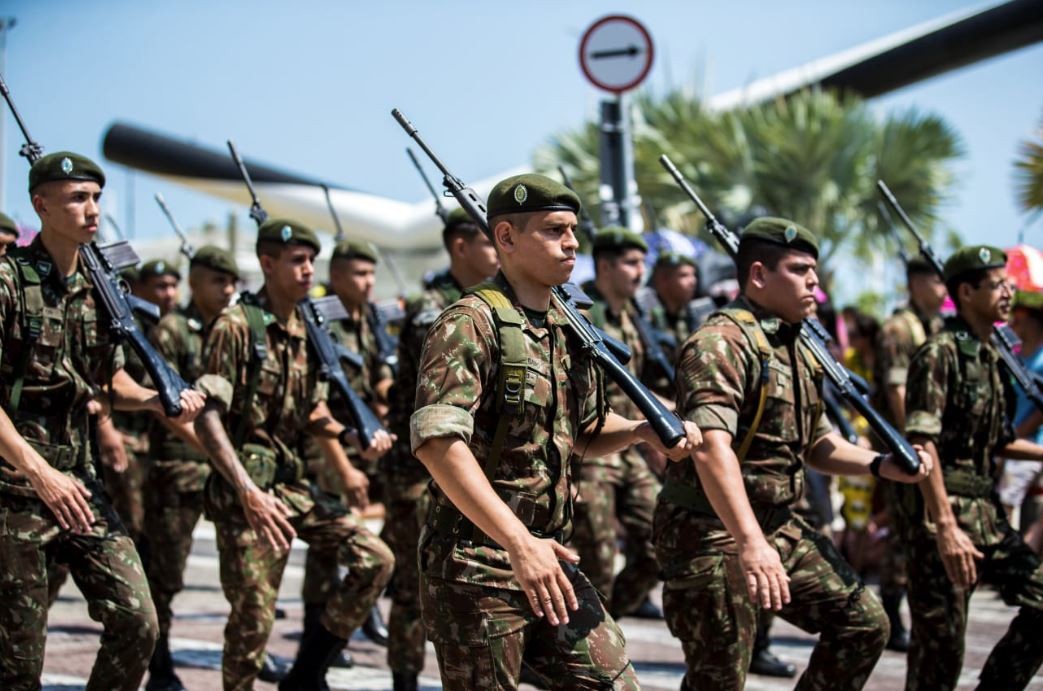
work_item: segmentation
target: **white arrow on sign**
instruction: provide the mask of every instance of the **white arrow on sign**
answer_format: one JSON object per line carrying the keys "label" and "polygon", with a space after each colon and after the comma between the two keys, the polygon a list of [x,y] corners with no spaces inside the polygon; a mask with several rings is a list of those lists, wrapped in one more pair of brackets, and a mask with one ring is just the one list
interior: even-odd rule
{"label": "white arrow on sign", "polygon": [[581,67],[588,80],[599,88],[616,93],[621,93],[634,88],[644,80],[651,68],[654,56],[654,49],[650,34],[636,19],[621,15],[611,15],[600,19],[587,30],[581,39],[579,56]]}

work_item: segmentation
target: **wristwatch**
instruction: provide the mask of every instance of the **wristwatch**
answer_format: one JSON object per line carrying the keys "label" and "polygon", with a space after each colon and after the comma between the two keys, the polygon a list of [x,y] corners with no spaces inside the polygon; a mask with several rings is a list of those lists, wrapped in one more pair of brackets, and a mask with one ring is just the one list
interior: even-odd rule
{"label": "wristwatch", "polygon": [[886,458],[886,454],[878,454],[872,461],[869,466],[869,470],[872,476],[879,478],[880,476],[880,466]]}

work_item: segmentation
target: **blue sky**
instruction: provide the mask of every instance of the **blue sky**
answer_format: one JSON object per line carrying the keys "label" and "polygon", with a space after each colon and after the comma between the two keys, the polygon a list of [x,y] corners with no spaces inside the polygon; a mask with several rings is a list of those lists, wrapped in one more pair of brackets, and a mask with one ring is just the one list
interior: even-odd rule
{"label": "blue sky", "polygon": [[[392,106],[402,108],[460,177],[474,181],[525,163],[551,135],[594,116],[600,94],[583,79],[576,58],[580,34],[596,17],[619,12],[636,16],[650,29],[659,51],[649,81],[655,88],[695,81],[710,95],[975,4],[940,0],[855,2],[822,0],[702,2],[548,2],[199,2],[6,0],[1,12],[18,20],[7,39],[5,78],[32,133],[48,150],[73,149],[97,158],[109,170],[108,209],[125,228],[133,224],[136,237],[169,232],[151,194],[162,191],[184,227],[210,220],[222,224],[233,206],[138,173],[130,205],[126,171],[102,160],[101,137],[111,121],[124,120],[216,147],[232,137],[248,157],[360,189],[414,202],[426,194],[404,154],[406,138],[388,114]],[[958,186],[941,216],[967,240],[1012,245],[1025,221],[1014,203],[1012,163],[1019,142],[1033,133],[1043,116],[1043,44],[942,76],[874,101],[879,112],[914,106],[946,116],[962,135],[969,155],[957,164]],[[23,221],[35,221],[25,190],[25,162],[16,155],[21,136],[9,117],[5,127],[5,210]],[[1028,228],[1027,241],[1043,246],[1043,221]]]}

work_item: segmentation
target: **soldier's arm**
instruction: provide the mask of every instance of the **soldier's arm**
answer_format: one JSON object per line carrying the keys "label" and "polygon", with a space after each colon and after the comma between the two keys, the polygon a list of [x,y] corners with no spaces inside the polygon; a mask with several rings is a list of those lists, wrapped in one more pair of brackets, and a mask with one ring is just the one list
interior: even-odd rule
{"label": "soldier's arm", "polygon": [[665,448],[647,421],[628,419],[610,411],[605,418],[603,425],[598,429],[596,423],[592,423],[576,441],[576,449],[583,457],[598,458],[628,447],[636,443],[645,442],[673,460],[680,460],[688,457],[692,449],[702,444],[702,437],[698,426],[690,421],[683,421],[686,436],[681,442],[669,449]]}
{"label": "soldier's arm", "polygon": [[[129,411],[150,411],[161,417],[165,417],[165,412],[156,391],[142,386],[131,377],[124,369],[120,368],[112,377],[111,384],[115,409]],[[180,401],[183,412],[172,421],[187,424],[192,422],[203,408],[205,401],[205,395],[193,389],[187,389],[181,392]]]}
{"label": "soldier's arm", "polygon": [[367,460],[375,460],[390,451],[395,438],[383,429],[378,430],[374,435],[369,447],[363,447],[362,441],[357,432],[353,429],[348,428],[334,418],[325,400],[318,400],[309,416],[308,432],[318,439],[343,440],[350,444]]}
{"label": "soldier's arm", "polygon": [[1043,461],[1043,445],[1038,444],[1027,439],[1020,438],[1012,441],[1000,449],[999,453],[1005,458],[1017,460]]}
{"label": "soldier's arm", "polygon": [[903,351],[899,342],[900,336],[896,332],[894,323],[887,323],[880,333],[877,349],[877,357],[880,362],[880,369],[885,380],[879,384],[884,387],[885,396],[894,421],[898,430],[904,430],[905,424],[905,411],[906,381],[909,363],[909,358]]}
{"label": "soldier's arm", "polygon": [[331,465],[341,481],[342,487],[350,505],[364,510],[369,504],[368,492],[369,488],[369,480],[363,472],[355,468],[337,439],[326,437],[315,437],[318,446],[323,455],[325,461]]}
{"label": "soldier's arm", "polygon": [[[808,465],[821,472],[832,475],[864,475],[870,473],[870,465],[877,456],[876,452],[851,443],[834,432],[823,414],[820,420],[815,440],[806,457]],[[907,483],[917,483],[927,477],[934,465],[933,459],[920,444],[913,447],[918,453],[921,463],[917,473],[911,475],[904,472],[895,460],[893,454],[886,454],[879,468],[880,475],[890,480]]]}

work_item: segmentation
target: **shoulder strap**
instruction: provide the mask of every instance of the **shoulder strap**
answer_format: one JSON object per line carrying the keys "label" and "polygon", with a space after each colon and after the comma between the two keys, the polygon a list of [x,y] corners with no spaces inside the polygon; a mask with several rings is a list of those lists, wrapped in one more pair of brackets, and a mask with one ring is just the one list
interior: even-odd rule
{"label": "shoulder strap", "polygon": [[242,413],[235,434],[235,440],[236,448],[241,448],[245,442],[250,418],[250,412],[256,393],[260,377],[261,364],[267,358],[265,321],[264,312],[260,307],[247,303],[240,303],[243,308],[249,328],[249,343],[250,357],[247,390],[242,409]]}
{"label": "shoulder strap", "polygon": [[758,401],[754,418],[736,453],[738,459],[741,463],[746,456],[761,422],[766,405],[767,397],[767,385],[770,374],[769,364],[774,355],[766,336],[752,312],[740,308],[730,307],[719,310],[721,314],[736,323],[758,351],[760,367],[760,372],[758,380]]}
{"label": "shoulder strap", "polygon": [[32,358],[32,350],[42,332],[44,304],[39,273],[24,252],[14,250],[10,256],[17,270],[15,274],[19,284],[18,289],[21,304],[24,340],[27,349],[19,355],[14,371],[9,403],[11,412],[18,412],[28,363]]}
{"label": "shoulder strap", "polygon": [[926,341],[927,335],[923,325],[918,317],[910,309],[902,309],[897,315],[907,327],[914,345],[918,348]]}

